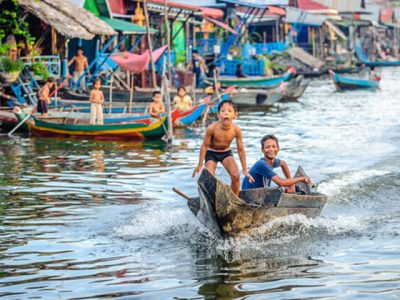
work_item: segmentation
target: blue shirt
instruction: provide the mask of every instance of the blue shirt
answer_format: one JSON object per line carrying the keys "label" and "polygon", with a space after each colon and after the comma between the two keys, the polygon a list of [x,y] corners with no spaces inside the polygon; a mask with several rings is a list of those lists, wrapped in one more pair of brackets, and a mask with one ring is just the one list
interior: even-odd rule
{"label": "blue shirt", "polygon": [[271,182],[272,176],[273,178],[276,174],[277,175],[273,170],[273,168],[276,168],[280,166],[280,160],[276,157],[271,168],[263,157],[260,160],[256,162],[250,170],[249,172],[256,182],[250,183],[247,177],[244,178],[242,184],[242,190],[265,187],[264,186],[264,178],[267,178],[269,182],[268,185],[269,186]]}

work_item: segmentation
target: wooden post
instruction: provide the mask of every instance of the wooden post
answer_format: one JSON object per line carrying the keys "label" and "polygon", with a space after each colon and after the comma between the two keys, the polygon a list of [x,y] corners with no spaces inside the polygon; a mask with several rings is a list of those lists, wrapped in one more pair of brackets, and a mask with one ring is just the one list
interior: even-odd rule
{"label": "wooden post", "polygon": [[52,48],[51,52],[52,50],[52,55],[55,55],[57,52],[57,33],[55,29],[53,28],[55,27],[51,27],[51,36]]}
{"label": "wooden post", "polygon": [[109,115],[111,115],[112,111],[112,105],[113,89],[113,80],[114,76],[112,72],[109,84],[110,85],[109,90]]}
{"label": "wooden post", "polygon": [[163,80],[162,78],[165,98],[167,108],[168,120],[168,142],[172,142],[173,138],[173,130],[172,113],[170,97],[169,88],[169,82],[164,72]]}
{"label": "wooden post", "polygon": [[135,74],[131,73],[131,78],[130,93],[129,110],[130,113],[132,113],[132,104],[133,100],[134,86],[134,75]]}
{"label": "wooden post", "polygon": [[[168,15],[167,4],[167,0],[164,0],[164,7],[165,9],[164,16],[166,28],[167,46],[168,51],[167,52],[168,57],[167,58],[167,63],[168,77],[171,82],[171,60],[170,53],[171,55],[170,42],[170,28],[168,22]],[[170,87],[168,86],[168,88],[167,86],[168,92]],[[168,100],[169,102],[169,99]]]}
{"label": "wooden post", "polygon": [[151,67],[152,71],[152,76],[153,86],[154,88],[157,87],[156,77],[155,70],[155,66],[154,61],[152,55],[153,48],[152,45],[152,41],[150,35],[150,28],[148,12],[147,7],[147,0],[143,0],[144,10],[146,22],[146,27],[148,46],[150,54]]}

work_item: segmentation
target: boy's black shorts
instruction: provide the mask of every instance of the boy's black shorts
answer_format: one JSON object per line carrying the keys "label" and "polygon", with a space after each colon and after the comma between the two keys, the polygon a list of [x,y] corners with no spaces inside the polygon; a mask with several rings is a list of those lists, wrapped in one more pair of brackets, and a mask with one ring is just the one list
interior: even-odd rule
{"label": "boy's black shorts", "polygon": [[210,150],[207,150],[206,154],[205,159],[206,162],[210,160],[211,160],[218,163],[218,162],[222,162],[225,159],[230,156],[233,156],[233,154],[232,150],[228,150],[223,152],[219,152]]}

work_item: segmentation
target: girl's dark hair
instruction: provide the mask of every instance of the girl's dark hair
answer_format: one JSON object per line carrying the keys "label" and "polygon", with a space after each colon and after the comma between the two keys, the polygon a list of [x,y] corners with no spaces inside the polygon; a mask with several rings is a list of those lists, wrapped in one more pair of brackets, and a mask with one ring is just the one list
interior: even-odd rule
{"label": "girl's dark hair", "polygon": [[264,143],[268,140],[271,139],[275,141],[278,147],[279,150],[279,143],[278,138],[273,135],[265,135],[261,140],[261,146],[264,147]]}
{"label": "girl's dark hair", "polygon": [[225,100],[220,102],[218,106],[218,111],[219,113],[223,105],[227,103],[228,104],[230,104],[233,108],[236,113],[237,111],[237,107],[235,103],[232,100],[228,99],[230,100]]}
{"label": "girl's dark hair", "polygon": [[178,93],[181,89],[186,92],[186,88],[182,86],[181,86],[179,87],[178,87],[177,91]]}

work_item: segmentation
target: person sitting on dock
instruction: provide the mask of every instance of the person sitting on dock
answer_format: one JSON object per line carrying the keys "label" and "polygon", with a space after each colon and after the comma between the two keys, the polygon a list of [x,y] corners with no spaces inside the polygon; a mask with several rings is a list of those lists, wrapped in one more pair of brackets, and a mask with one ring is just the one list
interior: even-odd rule
{"label": "person sitting on dock", "polygon": [[218,106],[218,111],[219,121],[212,123],[207,129],[200,152],[198,165],[191,176],[193,177],[202,170],[204,159],[206,168],[214,175],[218,162],[221,162],[224,167],[230,175],[232,191],[237,195],[239,194],[240,186],[240,180],[239,171],[232,152],[230,148],[232,141],[236,138],[238,152],[242,167],[243,173],[248,179],[249,182],[253,182],[254,180],[247,170],[245,151],[243,145],[241,129],[235,124],[233,124],[233,120],[237,115],[237,108],[232,100],[224,100]]}
{"label": "person sitting on dock", "polygon": [[[75,64],[74,67],[73,79],[75,83],[82,77],[82,78],[80,82],[78,92],[81,93],[86,93],[86,87],[85,76],[81,76],[84,75],[85,71],[89,67],[87,58],[83,54],[83,50],[82,46],[77,48],[77,53],[68,63],[68,67],[73,64]],[[87,74],[90,78],[90,70],[88,70]]]}
{"label": "person sitting on dock", "polygon": [[179,87],[177,91],[177,96],[174,97],[173,102],[175,108],[176,108],[181,112],[185,112],[191,109],[193,104],[192,100],[190,96],[186,94],[186,89],[183,87]]}
{"label": "person sitting on dock", "polygon": [[160,118],[161,116],[161,114],[166,112],[163,104],[161,98],[161,92],[159,91],[154,91],[152,95],[152,101],[147,108],[148,112],[152,118]]}
{"label": "person sitting on dock", "polygon": [[236,68],[236,77],[241,78],[245,78],[248,77],[244,74],[243,73],[242,65],[240,64],[238,64]]}
{"label": "person sitting on dock", "polygon": [[[91,115],[90,124],[95,125],[95,124],[102,125],[103,125],[103,111],[104,97],[103,93],[101,89],[101,81],[98,77],[93,81],[93,85],[94,89],[91,91],[89,99],[91,103]],[[96,121],[97,118],[97,123]]]}
{"label": "person sitting on dock", "polygon": [[[286,192],[291,193],[296,193],[295,185],[300,182],[309,183],[311,182],[309,177],[292,178],[290,171],[286,162],[276,157],[279,151],[279,143],[277,138],[273,135],[265,135],[261,140],[261,150],[264,156],[253,165],[249,172],[254,179],[253,183],[246,178],[245,177],[242,183],[242,190],[258,188],[264,187],[264,178],[268,181],[266,186],[270,186],[271,180],[281,187],[287,187]],[[282,178],[275,173],[272,169],[281,167],[282,171],[286,178]]]}
{"label": "person sitting on dock", "polygon": [[50,95],[50,90],[54,87],[55,83],[55,82],[54,78],[50,77],[49,77],[46,82],[44,86],[38,91],[39,100],[37,104],[37,112],[41,113],[41,117],[48,117],[48,108],[47,106],[52,103],[51,102],[49,95]]}

